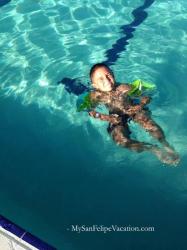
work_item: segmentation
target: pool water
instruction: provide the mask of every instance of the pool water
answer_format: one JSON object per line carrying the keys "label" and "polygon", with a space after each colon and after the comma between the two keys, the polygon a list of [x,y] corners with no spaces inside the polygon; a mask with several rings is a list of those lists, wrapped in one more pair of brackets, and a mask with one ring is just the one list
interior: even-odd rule
{"label": "pool water", "polygon": [[[187,105],[186,90],[187,54],[187,2],[183,0],[178,1],[174,0],[94,1],[26,0],[13,0],[0,8],[0,111],[1,115],[0,132],[0,178],[0,213],[60,250],[94,249],[161,250],[186,249],[186,241],[187,175],[186,167],[187,157],[186,109]],[[115,145],[107,133],[107,123],[92,119],[85,113],[76,113],[76,104],[78,96],[68,93],[63,84],[57,85],[58,81],[65,77],[82,79],[83,83],[88,81],[89,70],[92,64],[108,60],[119,82],[130,82],[139,78],[157,84],[157,90],[150,106],[153,118],[159,123],[165,132],[167,139],[175,148],[181,158],[180,164],[176,167],[165,166],[149,153],[134,153]],[[72,224],[91,225],[154,226],[156,232],[114,232],[106,234],[93,232],[76,233],[66,229]],[[133,122],[130,126],[136,139],[151,141],[153,140]],[[113,57],[110,57],[112,47]]]}

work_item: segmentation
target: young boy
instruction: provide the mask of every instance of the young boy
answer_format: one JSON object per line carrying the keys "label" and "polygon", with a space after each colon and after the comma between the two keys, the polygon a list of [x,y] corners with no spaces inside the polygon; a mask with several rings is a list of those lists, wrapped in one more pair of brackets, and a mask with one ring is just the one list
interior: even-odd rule
{"label": "young boy", "polygon": [[[102,114],[95,111],[90,111],[89,114],[92,117],[97,118],[101,120],[109,122],[108,131],[111,135],[113,139],[117,144],[121,146],[137,152],[141,152],[146,150],[150,151],[156,155],[163,163],[170,164],[176,164],[179,162],[179,158],[177,154],[174,150],[169,144],[166,140],[163,131],[159,125],[150,117],[149,111],[145,109],[145,105],[149,103],[152,98],[145,96],[141,98],[140,104],[137,105],[133,104],[133,100],[127,95],[129,90],[131,89],[130,85],[124,84],[117,85],[115,81],[114,75],[110,68],[106,65],[102,63],[97,64],[93,65],[90,71],[90,76],[92,84],[94,91],[91,92],[90,97],[92,102],[99,104],[104,104],[109,110],[109,115]],[[156,139],[162,144],[165,150],[161,150],[157,145],[153,145],[149,143],[141,142],[134,140],[130,139],[130,131],[128,125],[128,120],[132,120],[140,125]]]}

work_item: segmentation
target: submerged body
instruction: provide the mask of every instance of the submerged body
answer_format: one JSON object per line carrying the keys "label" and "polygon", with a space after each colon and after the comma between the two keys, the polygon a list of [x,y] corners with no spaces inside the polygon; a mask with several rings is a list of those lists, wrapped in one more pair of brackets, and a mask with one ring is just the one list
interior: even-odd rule
{"label": "submerged body", "polygon": [[[109,115],[102,114],[94,111],[89,112],[90,116],[109,122],[108,131],[111,135],[114,141],[119,145],[137,152],[141,152],[147,150],[152,152],[163,162],[169,164],[174,164],[178,163],[179,159],[178,155],[176,153],[166,140],[164,133],[160,126],[151,118],[149,110],[144,106],[150,102],[150,97],[145,96],[141,98],[140,103],[141,104],[135,105],[133,101],[128,94],[131,89],[130,85],[126,84],[116,85],[114,77],[109,68],[101,65],[97,70],[92,77],[92,83],[95,89],[90,95],[92,101],[97,104],[103,104],[107,107],[109,111]],[[128,120],[132,120],[140,125],[156,139],[164,146],[164,150],[160,149],[157,145],[137,141],[130,138],[130,132],[128,124]]]}

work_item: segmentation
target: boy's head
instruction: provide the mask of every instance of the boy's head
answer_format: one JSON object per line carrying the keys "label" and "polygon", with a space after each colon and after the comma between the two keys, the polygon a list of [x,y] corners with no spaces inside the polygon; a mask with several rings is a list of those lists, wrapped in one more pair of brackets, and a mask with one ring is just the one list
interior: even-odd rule
{"label": "boy's head", "polygon": [[113,72],[111,70],[106,64],[102,63],[98,63],[98,64],[93,65],[90,71],[90,77],[92,84],[95,89],[98,89],[102,91],[111,91],[113,88],[115,84],[115,80]]}

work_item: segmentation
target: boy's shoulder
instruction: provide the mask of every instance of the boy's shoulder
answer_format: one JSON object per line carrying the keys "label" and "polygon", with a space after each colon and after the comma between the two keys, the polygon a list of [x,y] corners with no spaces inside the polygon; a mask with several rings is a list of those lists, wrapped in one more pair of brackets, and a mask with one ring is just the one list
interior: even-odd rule
{"label": "boy's shoulder", "polygon": [[118,84],[118,86],[116,88],[117,91],[124,92],[124,93],[130,90],[131,88],[129,84],[125,83],[120,83],[122,84]]}
{"label": "boy's shoulder", "polygon": [[91,99],[92,101],[93,99],[93,101],[98,99],[101,95],[101,93],[100,92],[96,90],[91,90],[93,91],[90,91],[89,95]]}

